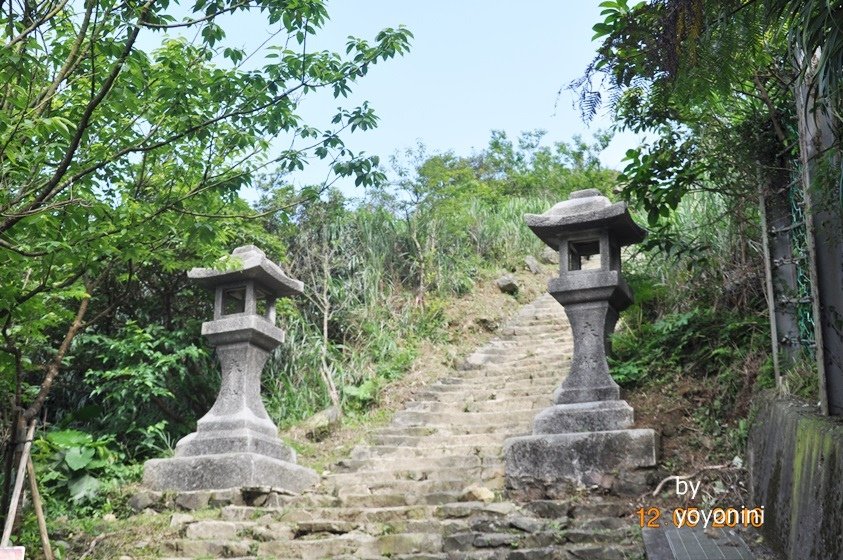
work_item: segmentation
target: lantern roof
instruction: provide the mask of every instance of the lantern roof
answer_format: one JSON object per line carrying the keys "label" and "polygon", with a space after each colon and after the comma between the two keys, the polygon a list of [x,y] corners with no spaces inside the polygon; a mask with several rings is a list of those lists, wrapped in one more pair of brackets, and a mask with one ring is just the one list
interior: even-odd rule
{"label": "lantern roof", "polygon": [[537,236],[554,250],[558,250],[562,239],[574,233],[589,230],[605,230],[613,234],[618,243],[623,246],[641,242],[647,235],[646,231],[634,222],[628,211],[626,202],[613,203],[596,189],[586,189],[572,192],[567,200],[558,203],[543,214],[525,214],[524,218],[527,225]]}
{"label": "lantern roof", "polygon": [[221,270],[210,268],[193,268],[188,273],[188,278],[207,289],[214,289],[219,286],[250,280],[254,281],[275,297],[289,296],[301,294],[303,290],[303,283],[286,275],[280,266],[268,259],[263,251],[254,245],[244,245],[233,250],[232,255],[239,261],[237,268],[226,270]]}

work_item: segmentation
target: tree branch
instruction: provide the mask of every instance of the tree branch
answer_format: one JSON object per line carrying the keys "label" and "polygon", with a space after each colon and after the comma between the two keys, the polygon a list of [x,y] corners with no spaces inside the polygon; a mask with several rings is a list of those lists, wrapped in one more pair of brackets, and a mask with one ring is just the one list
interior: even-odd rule
{"label": "tree branch", "polygon": [[42,93],[37,96],[33,106],[37,114],[41,114],[46,106],[48,101],[61,83],[76,65],[81,57],[78,57],[79,51],[86,35],[95,3],[93,0],[87,0],[86,11],[78,34],[64,64],[48,87]]}
{"label": "tree branch", "polygon": [[240,2],[229,7],[201,18],[172,24],[157,24],[146,22],[138,23],[143,27],[155,29],[171,29],[183,27],[187,27],[214,19],[218,16],[228,12],[232,12],[241,7],[256,7],[256,5],[250,5],[249,2]]}
{"label": "tree branch", "polygon": [[87,293],[81,300],[74,320],[67,332],[56,354],[47,366],[47,372],[42,382],[37,395],[35,399],[32,403],[22,414],[23,418],[28,422],[38,415],[49,393],[54,382],[60,371],[62,361],[67,353],[73,340],[83,326],[83,320],[86,313],[90,299],[90,293]]}
{"label": "tree branch", "polygon": [[39,20],[35,22],[17,36],[12,39],[6,46],[6,48],[10,48],[27,37],[30,34],[45,22],[54,16],[65,7],[69,0],[62,0],[59,4],[54,7],[51,11],[46,14]]}
{"label": "tree branch", "polygon": [[[81,117],[73,138],[63,158],[51,178],[40,193],[25,211],[29,211],[39,208],[51,195],[60,182],[71,163],[95,110],[102,102],[111,89],[131,51],[141,28],[136,26],[130,31],[122,52],[118,58],[100,89],[87,105]],[[0,232],[5,232],[22,219],[23,215],[16,215],[6,219],[0,228]],[[143,19],[154,0],[148,0],[141,8],[139,20]]]}

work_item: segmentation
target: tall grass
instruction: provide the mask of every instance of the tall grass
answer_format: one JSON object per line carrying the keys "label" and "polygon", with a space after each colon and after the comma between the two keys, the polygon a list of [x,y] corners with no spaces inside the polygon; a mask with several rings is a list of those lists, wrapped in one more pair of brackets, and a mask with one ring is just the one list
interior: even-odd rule
{"label": "tall grass", "polygon": [[[339,237],[333,240],[342,250],[332,269],[333,282],[329,290],[338,310],[330,319],[330,337],[327,349],[333,380],[343,396],[343,406],[350,410],[361,409],[374,402],[383,383],[401,376],[411,366],[419,341],[443,335],[443,308],[450,297],[471,291],[478,277],[488,268],[518,266],[526,254],[538,254],[543,245],[524,224],[523,214],[544,212],[555,202],[548,197],[508,197],[494,202],[470,199],[458,205],[447,204],[417,209],[402,216],[381,206],[364,205],[336,213],[332,218],[343,225],[333,230]],[[279,424],[290,424],[331,404],[327,389],[319,374],[324,343],[319,327],[322,319],[319,308],[300,299],[296,307],[283,314],[288,341],[271,359],[263,377],[269,412]],[[318,224],[301,223],[299,228],[314,227]],[[312,291],[319,286],[305,286]]]}
{"label": "tall grass", "polygon": [[628,271],[647,277],[651,286],[671,287],[664,292],[663,310],[681,312],[703,303],[719,309],[736,309],[753,312],[763,300],[763,263],[759,239],[761,234],[755,201],[748,198],[740,199],[709,192],[697,192],[686,195],[675,211],[664,217],[651,230],[648,239],[641,247],[631,248]]}

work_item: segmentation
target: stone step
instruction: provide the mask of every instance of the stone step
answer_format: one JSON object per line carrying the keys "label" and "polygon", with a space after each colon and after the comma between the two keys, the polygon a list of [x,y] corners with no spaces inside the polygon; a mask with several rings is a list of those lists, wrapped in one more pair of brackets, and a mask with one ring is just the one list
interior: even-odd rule
{"label": "stone step", "polygon": [[[434,491],[415,489],[404,491],[397,489],[393,490],[383,487],[372,493],[367,492],[368,488],[364,487],[360,488],[361,493],[352,493],[350,488],[343,488],[339,500],[342,507],[381,508],[407,506],[430,505],[442,505],[457,502],[466,497],[476,497],[465,488],[466,481],[447,481],[457,490],[443,491]],[[502,494],[504,486],[504,478],[501,476],[496,479],[485,481],[480,486],[490,492],[490,498],[494,499]],[[471,488],[475,488],[479,485],[475,483]]]}
{"label": "stone step", "polygon": [[530,396],[551,398],[553,391],[562,383],[556,378],[546,378],[539,380],[510,380],[497,382],[477,383],[461,383],[433,384],[426,387],[425,392],[426,399],[444,402],[459,402],[488,400],[518,396]]}
{"label": "stone step", "polygon": [[[357,558],[399,557],[396,552],[411,554],[440,554],[424,550],[418,543],[442,542],[443,549],[452,553],[461,552],[459,558],[479,558],[480,550],[535,550],[537,554],[555,554],[561,550],[582,551],[586,558],[624,558],[618,554],[640,553],[641,547],[637,543],[618,545],[635,538],[634,519],[621,517],[565,519],[566,512],[579,510],[580,514],[624,512],[628,505],[615,502],[584,504],[550,501],[537,501],[526,506],[553,519],[548,521],[524,516],[512,503],[484,504],[479,502],[453,503],[435,507],[357,508],[266,509],[230,506],[223,510],[224,521],[201,521],[187,527],[186,536],[170,548],[181,553],[229,556],[243,550],[242,542],[230,540],[231,535],[245,533],[253,538],[247,549],[272,553],[274,558],[285,558],[284,553],[295,554],[289,558],[310,558],[314,548],[309,543],[331,541],[327,557],[342,558],[344,554],[355,554]],[[382,539],[382,535],[434,534],[433,540],[418,536],[407,539]],[[288,548],[259,544],[276,541],[290,542],[295,542]],[[547,543],[548,539],[556,544],[534,549],[526,545]],[[330,535],[346,535],[336,539]],[[535,556],[541,558],[556,556]]]}
{"label": "stone step", "polygon": [[[500,338],[511,337],[528,336],[538,334],[548,333],[548,325],[544,324],[524,325],[518,324],[516,325],[502,327],[499,332]],[[559,323],[558,327],[561,333],[571,336],[569,328]]]}
{"label": "stone step", "polygon": [[532,364],[524,363],[513,364],[505,368],[489,364],[479,368],[461,370],[458,374],[448,376],[447,378],[478,379],[495,380],[503,378],[527,378],[531,376],[538,376],[555,375],[561,378],[570,370],[570,358],[566,355],[559,355],[559,357],[539,363]]}
{"label": "stone step", "polygon": [[[332,485],[326,481],[322,487],[325,491],[342,499],[345,495],[356,494],[382,494],[399,493],[408,494],[412,493],[420,495],[425,494],[461,493],[470,485],[470,481],[466,481],[463,477],[454,479],[428,480],[397,480],[377,481],[366,484],[354,484]],[[503,478],[489,480],[484,482],[483,486],[494,491],[501,490],[503,486]]]}
{"label": "stone step", "polygon": [[431,447],[439,447],[443,445],[475,446],[502,445],[503,441],[509,437],[523,434],[519,432],[487,434],[434,435],[418,436],[393,433],[382,433],[370,435],[369,440],[371,444],[395,447],[404,446],[420,448]]}
{"label": "stone step", "polygon": [[589,501],[549,500],[534,500],[522,505],[523,509],[540,518],[551,519],[563,517],[571,517],[575,527],[578,522],[591,522],[596,519],[627,518],[633,514],[633,506],[625,501],[612,498],[603,498],[599,496],[591,496]]}
{"label": "stone step", "polygon": [[[170,544],[169,549],[192,556],[229,555],[245,550],[255,551],[260,555],[269,555],[273,558],[370,558],[424,558],[428,559],[447,558],[476,559],[527,559],[564,558],[621,559],[643,557],[641,544],[629,542],[635,531],[631,529],[621,532],[555,530],[511,531],[460,531],[461,524],[448,527],[425,520],[415,520],[402,525],[378,524],[366,527],[355,523],[300,522],[300,526],[326,530],[299,533],[299,538],[262,541],[232,541],[223,539],[201,540],[182,539]],[[386,531],[390,534],[372,534],[366,531]],[[240,556],[241,560],[262,557]]]}
{"label": "stone step", "polygon": [[557,325],[568,326],[568,321],[563,306],[554,301],[555,308],[550,305],[545,305],[530,309],[526,309],[525,315],[516,315],[502,327],[516,325],[527,324],[532,322],[539,321],[553,322],[552,325]]}
{"label": "stone step", "polygon": [[253,541],[236,539],[228,540],[223,539],[203,540],[178,539],[171,541],[167,541],[164,546],[166,553],[172,553],[189,558],[203,558],[212,557],[216,558],[247,557],[254,552],[256,547],[253,547]]}
{"label": "stone step", "polygon": [[244,556],[254,552],[259,557],[284,558],[295,558],[303,560],[321,560],[327,558],[336,558],[346,554],[352,554],[359,558],[373,558],[398,554],[436,553],[442,550],[442,536],[436,533],[408,533],[374,536],[363,533],[352,532],[334,536],[326,536],[322,535],[318,538],[269,541],[265,542],[254,541],[200,540],[181,539],[168,543],[168,548],[182,555],[197,557],[208,556],[224,557]]}
{"label": "stone step", "polygon": [[485,532],[469,531],[445,536],[443,540],[443,547],[445,552],[452,552],[465,551],[474,548],[487,549],[504,548],[509,550],[523,548],[544,548],[566,543],[565,534],[561,531],[539,531],[527,533],[515,530],[508,532]]}
{"label": "stone step", "polygon": [[358,527],[367,524],[389,523],[398,521],[417,520],[426,520],[434,516],[437,506],[433,505],[420,505],[406,506],[367,508],[363,507],[329,508],[298,507],[294,508],[257,508],[245,506],[227,506],[220,512],[223,519],[235,521],[259,518],[265,518],[275,521],[292,525],[299,525],[305,523],[351,523]]}
{"label": "stone step", "polygon": [[489,376],[464,377],[460,376],[444,377],[434,383],[427,386],[428,390],[439,390],[439,388],[447,388],[453,390],[460,390],[466,392],[467,396],[486,389],[499,389],[516,388],[520,385],[558,385],[568,372],[546,370],[539,372],[532,372],[519,375],[514,373],[508,376],[493,377]]}
{"label": "stone step", "polygon": [[[376,433],[370,434],[370,441],[379,443],[381,437],[401,438],[405,441],[420,441],[425,438],[432,441],[442,438],[450,443],[458,444],[461,440],[456,438],[479,436],[496,438],[502,440],[512,437],[532,433],[532,423],[522,423],[509,426],[504,430],[500,429],[488,431],[479,426],[467,429],[461,426],[444,425],[434,426],[425,426],[420,431],[421,426],[408,426],[402,427],[394,426],[379,429]],[[406,438],[416,438],[414,440]]]}
{"label": "stone step", "polygon": [[[547,331],[542,331],[539,327],[530,332],[526,332],[518,334],[510,334],[502,335],[499,340],[519,345],[524,348],[530,348],[535,344],[552,344],[573,346],[573,340],[570,333],[564,332],[560,333]],[[477,350],[482,350],[482,347]]]}
{"label": "stone step", "polygon": [[[389,558],[391,560],[558,560],[636,560],[645,558],[643,546],[631,545],[563,545],[540,548],[490,549],[470,550],[456,553],[446,553],[419,555],[400,555]],[[352,560],[352,558],[344,558],[340,557],[333,560]],[[373,560],[387,560],[385,559],[369,559]]]}
{"label": "stone step", "polygon": [[[259,557],[253,556],[238,556],[234,557],[224,557],[228,560],[266,560]],[[191,557],[177,557],[167,556],[165,557],[158,557],[158,560],[195,560]],[[272,559],[275,560],[293,560],[291,559]],[[208,556],[204,556],[200,558],[208,558]]]}
{"label": "stone step", "polygon": [[409,401],[406,405],[406,410],[430,412],[450,412],[468,408],[470,412],[501,412],[510,410],[529,409],[538,411],[551,405],[551,399],[549,395],[540,395],[520,396],[505,398],[482,398],[478,399],[473,396],[461,401],[420,400]]}
{"label": "stone step", "polygon": [[399,468],[386,469],[381,466],[379,470],[361,470],[350,472],[337,472],[326,475],[326,480],[333,484],[367,484],[371,482],[394,480],[452,480],[462,476],[468,483],[475,482],[481,483],[484,481],[498,478],[504,476],[504,469],[502,464],[497,466],[446,468],[440,468],[419,464]]}
{"label": "stone step", "polygon": [[569,325],[563,323],[557,319],[551,318],[534,319],[530,319],[523,322],[508,324],[502,326],[495,332],[494,337],[485,344],[477,348],[478,351],[489,346],[501,343],[520,343],[526,346],[527,338],[521,329],[526,328],[532,330],[531,334],[537,335],[545,339],[571,339],[571,334]]}
{"label": "stone step", "polygon": [[461,520],[414,519],[394,519],[387,522],[373,522],[363,523],[356,521],[333,521],[325,520],[299,521],[286,523],[291,529],[294,535],[299,538],[306,535],[325,534],[332,534],[336,535],[353,532],[361,532],[375,536],[384,534],[407,533],[438,533],[444,535],[463,530],[465,522]]}
{"label": "stone step", "polygon": [[515,374],[522,375],[544,371],[558,367],[570,368],[570,353],[558,352],[536,356],[526,356],[503,363],[481,363],[471,364],[465,363],[459,367],[459,375],[479,375],[475,373],[469,373],[478,370],[484,370],[483,376],[491,377],[507,372],[511,375]]}
{"label": "stone step", "polygon": [[502,456],[488,457],[451,455],[453,456],[430,457],[421,462],[417,457],[381,457],[360,460],[346,459],[339,461],[335,467],[335,472],[340,473],[347,472],[394,471],[414,471],[418,469],[424,471],[436,469],[463,469],[486,468],[497,468],[503,466],[503,460]]}
{"label": "stone step", "polygon": [[[495,380],[449,378],[428,386],[424,389],[430,393],[453,393],[462,394],[463,400],[489,400],[482,397],[501,394],[506,395],[509,390],[516,391],[520,388],[526,388],[531,390],[531,394],[525,395],[539,397],[543,395],[532,393],[545,388],[558,386],[561,382],[562,376],[549,375],[539,378],[532,378],[528,377],[520,378],[514,377]],[[429,398],[425,400],[440,400],[437,398]]]}
{"label": "stone step", "polygon": [[418,426],[400,427],[390,426],[392,425],[370,431],[370,437],[376,437],[379,435],[395,435],[421,437],[428,437],[436,434],[436,430],[428,427]]}
{"label": "stone step", "polygon": [[429,492],[419,493],[411,492],[345,494],[339,499],[344,507],[394,507],[406,505],[440,505],[454,502],[460,499],[462,491],[445,491],[441,492]]}
{"label": "stone step", "polygon": [[557,353],[562,349],[572,349],[573,345],[571,340],[560,338],[544,338],[537,341],[533,341],[529,344],[524,344],[524,342],[519,340],[501,340],[495,341],[473,352],[470,356],[485,356],[508,355],[517,354],[523,356],[539,354]]}
{"label": "stone step", "polygon": [[258,508],[246,506],[227,506],[222,509],[221,516],[224,521],[240,521],[257,520],[264,523],[271,523],[275,522],[293,524],[299,524],[307,522],[350,522],[362,525],[403,521],[423,521],[442,526],[445,521],[466,519],[472,516],[481,516],[489,518],[500,517],[519,512],[521,508],[510,502],[498,502],[488,503],[472,501],[473,502],[456,502],[439,505],[409,505],[389,507],[342,507],[330,508],[308,507]]}
{"label": "stone step", "polygon": [[553,321],[553,325],[567,325],[568,323],[563,307],[558,303],[554,302],[555,308],[548,305],[530,309],[528,308],[524,309],[525,313],[523,315],[519,314],[514,316],[511,320],[506,322],[502,327],[517,325],[538,321]]}
{"label": "stone step", "polygon": [[553,333],[548,330],[553,327],[544,327],[545,331],[542,333],[534,333],[537,337],[533,339],[511,338],[498,338],[494,339],[485,345],[474,350],[471,354],[484,353],[493,353],[503,351],[517,351],[525,353],[551,351],[557,349],[561,345],[573,347],[572,337],[568,334],[564,333]]}
{"label": "stone step", "polygon": [[497,412],[431,412],[407,410],[396,413],[393,417],[391,424],[396,427],[415,426],[433,426],[440,425],[459,426],[464,428],[477,427],[500,427],[504,428],[517,423],[531,422],[537,412],[531,408],[525,409],[509,410],[504,414]]}
{"label": "stone step", "polygon": [[[364,557],[352,555],[345,555],[335,556],[332,560],[407,560],[476,560],[628,560],[644,558],[644,552],[643,547],[635,545],[624,545],[606,546],[592,545],[572,546],[568,545],[539,548],[531,548],[507,550],[494,549],[461,551],[458,557],[451,553],[416,553],[381,556]],[[266,557],[252,556],[229,557],[228,560],[266,560]],[[167,557],[160,560],[194,560],[187,557]],[[273,560],[298,560],[298,558],[273,556]]]}
{"label": "stone step", "polygon": [[532,422],[510,423],[504,426],[492,426],[488,427],[480,426],[456,426],[448,424],[426,425],[423,430],[417,430],[422,426],[411,426],[405,427],[393,426],[378,430],[378,435],[406,437],[418,436],[435,439],[440,438],[451,438],[464,435],[478,435],[495,436],[504,439],[517,435],[532,433]]}
{"label": "stone step", "polygon": [[461,456],[502,457],[502,439],[495,443],[480,445],[464,445],[443,443],[439,445],[429,445],[422,447],[417,447],[401,445],[395,446],[382,445],[370,446],[358,446],[351,451],[350,458],[356,460],[367,460],[385,458],[407,457],[428,459],[433,458]]}
{"label": "stone step", "polygon": [[413,394],[414,399],[448,403],[464,403],[471,398],[474,402],[502,400],[512,398],[542,398],[542,394],[536,391],[545,390],[544,398],[550,403],[553,390],[558,386],[559,382],[551,384],[544,385],[528,384],[522,383],[508,389],[480,388],[475,392],[467,395],[455,390],[448,390],[443,386],[438,390],[429,390],[429,387]]}
{"label": "stone step", "polygon": [[[486,424],[478,423],[474,425],[455,425],[449,422],[437,423],[428,423],[424,425],[441,436],[480,434],[505,434],[507,438],[512,434],[527,434],[532,433],[532,418],[529,414],[528,419],[524,419],[517,421],[511,419],[507,420],[502,419],[493,424]],[[499,416],[505,417],[506,413]],[[395,429],[400,430],[400,426]],[[535,411],[528,411],[532,413]]]}
{"label": "stone step", "polygon": [[445,377],[426,386],[425,390],[435,392],[464,392],[466,398],[475,397],[489,390],[502,391],[524,387],[530,387],[537,388],[547,386],[558,386],[567,374],[567,370],[559,371],[549,368],[542,371],[536,371],[497,377],[478,376],[466,377],[459,376]]}
{"label": "stone step", "polygon": [[551,352],[539,354],[531,354],[520,352],[512,352],[497,354],[473,354],[466,359],[459,369],[466,370],[480,369],[484,368],[496,369],[516,367],[517,368],[523,368],[527,366],[547,366],[558,361],[568,360],[569,353],[564,348],[560,348]]}

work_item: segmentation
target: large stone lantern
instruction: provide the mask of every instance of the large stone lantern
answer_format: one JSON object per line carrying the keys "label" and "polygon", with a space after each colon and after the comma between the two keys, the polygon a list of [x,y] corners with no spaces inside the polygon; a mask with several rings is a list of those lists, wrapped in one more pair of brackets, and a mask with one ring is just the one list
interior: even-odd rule
{"label": "large stone lantern", "polygon": [[[656,463],[656,435],[651,429],[628,429],[633,423],[633,410],[625,401],[619,400],[619,387],[610,376],[606,356],[609,335],[613,332],[619,313],[632,303],[632,294],[621,273],[621,247],[642,241],[647,233],[632,220],[624,202],[612,203],[595,189],[573,192],[567,201],[560,202],[542,215],[525,214],[526,225],[544,242],[559,253],[560,261],[559,277],[549,280],[548,291],[564,307],[572,329],[574,348],[570,371],[552,396],[552,405],[534,418],[533,435],[512,438],[505,443],[507,485],[512,493],[533,496],[562,494],[569,485],[605,484],[607,480]],[[584,267],[584,258],[598,256],[599,267]]]}
{"label": "large stone lantern", "polygon": [[197,421],[197,430],[177,443],[174,458],[150,460],[144,466],[144,485],[155,490],[187,491],[259,486],[269,486],[297,492],[315,483],[319,478],[314,471],[297,465],[295,452],[279,439],[276,426],[268,416],[260,395],[260,375],[268,356],[284,339],[284,331],[275,325],[275,303],[277,298],[301,294],[303,283],[289,277],[257,247],[248,245],[233,250],[235,268],[224,270],[193,268],[187,276],[201,286],[214,292],[214,318],[202,324],[202,333],[215,349],[222,368],[221,386],[216,401],[208,413]]}

